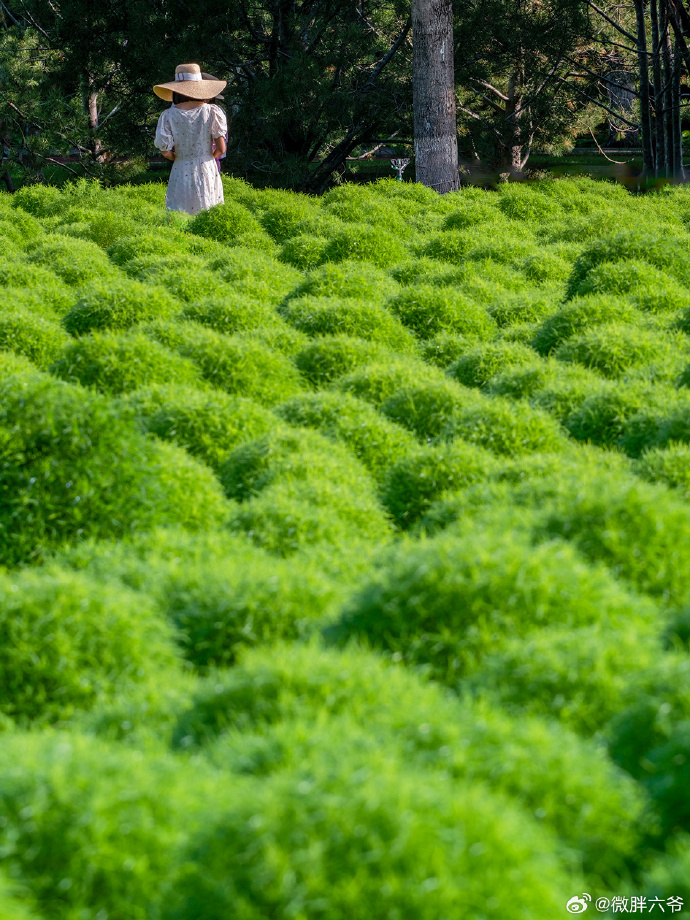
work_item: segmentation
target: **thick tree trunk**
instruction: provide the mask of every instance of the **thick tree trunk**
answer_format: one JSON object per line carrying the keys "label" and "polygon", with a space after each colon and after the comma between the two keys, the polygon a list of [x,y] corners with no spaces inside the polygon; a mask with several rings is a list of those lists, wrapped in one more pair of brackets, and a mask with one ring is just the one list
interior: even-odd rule
{"label": "thick tree trunk", "polygon": [[652,63],[654,94],[655,173],[658,178],[666,175],[666,153],[663,112],[663,90],[661,64],[661,50],[659,20],[658,0],[651,0],[650,7],[652,30]]}
{"label": "thick tree trunk", "polygon": [[648,70],[646,30],[644,0],[634,0],[636,14],[640,104],[641,126],[641,136],[643,156],[643,176],[648,177],[654,174],[654,160],[652,144],[651,122],[649,98],[650,88]]}
{"label": "thick tree trunk", "polygon": [[453,13],[452,0],[412,0],[414,140],[416,175],[417,181],[443,194],[459,188],[459,181],[453,49]]}
{"label": "thick tree trunk", "polygon": [[[505,155],[502,161],[501,166],[506,168],[510,173],[511,178],[520,178],[529,158],[532,139],[532,127],[529,107],[525,106],[523,93],[524,79],[522,73],[518,72],[509,77],[506,107],[506,116]],[[526,119],[530,122],[527,128],[524,123]]]}

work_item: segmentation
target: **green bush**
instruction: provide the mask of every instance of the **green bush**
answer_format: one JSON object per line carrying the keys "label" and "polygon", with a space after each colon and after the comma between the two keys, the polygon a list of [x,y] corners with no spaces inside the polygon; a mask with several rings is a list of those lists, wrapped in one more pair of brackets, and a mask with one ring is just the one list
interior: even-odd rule
{"label": "green bush", "polygon": [[491,454],[473,445],[458,442],[422,448],[401,459],[389,469],[381,487],[382,502],[399,526],[409,528],[427,511],[431,504],[445,492],[457,491],[474,482],[480,481],[490,476],[497,468],[497,462]]}
{"label": "green bush", "polygon": [[368,364],[375,360],[384,358],[388,352],[385,346],[359,338],[342,335],[326,336],[309,343],[299,350],[295,356],[295,364],[307,381],[316,387],[322,386],[360,366]]}
{"label": "green bush", "polygon": [[665,352],[671,354],[673,347],[672,342],[662,337],[657,333],[632,324],[609,323],[568,339],[554,353],[555,359],[568,363],[576,363],[596,371],[609,378],[618,377],[630,368],[653,360]]}
{"label": "green bush", "polygon": [[523,323],[533,323],[543,319],[553,313],[557,305],[552,298],[532,292],[517,292],[500,295],[494,300],[489,308],[489,313],[493,318],[500,328],[516,326]]}
{"label": "green bush", "polygon": [[279,312],[289,324],[312,337],[335,335],[347,335],[379,343],[397,351],[412,353],[415,349],[415,342],[413,337],[398,320],[376,304],[363,301],[337,298],[304,296],[297,299],[287,301],[279,308]]}
{"label": "green bush", "polygon": [[0,217],[0,237],[8,241],[10,246],[14,245],[20,249],[34,244],[44,236],[44,231],[38,220],[28,213],[21,210],[7,212]]}
{"label": "green bush", "polygon": [[92,536],[118,537],[150,527],[152,523],[178,523],[194,528],[224,519],[228,509],[211,472],[173,448],[150,442],[123,418],[115,405],[101,396],[42,376],[36,378],[19,375],[2,379],[0,391],[0,564],[11,564],[39,557],[48,549]]}
{"label": "green bush", "polygon": [[536,356],[534,350],[519,343],[488,343],[476,347],[468,351],[446,370],[448,375],[464,386],[481,388],[486,386],[493,377],[504,370],[508,370],[534,363]]}
{"label": "green bush", "polygon": [[578,298],[567,304],[543,322],[535,335],[532,343],[535,350],[543,355],[550,354],[572,336],[593,331],[593,327],[611,323],[634,323],[640,316],[633,306],[624,300],[607,296],[590,296]]}
{"label": "green bush", "polygon": [[255,234],[263,232],[261,226],[253,215],[243,206],[233,201],[229,201],[210,209],[200,211],[190,223],[189,229],[191,233],[224,243],[230,243],[247,234]]}
{"label": "green bush", "polygon": [[295,286],[301,279],[301,274],[296,269],[285,264],[269,254],[239,246],[230,249],[226,249],[222,255],[209,261],[208,266],[211,270],[219,274],[223,281],[232,286],[232,290],[225,292],[240,295],[266,303],[277,305]]}
{"label": "green bush", "polygon": [[134,331],[123,335],[96,333],[65,346],[61,355],[51,366],[51,371],[56,377],[71,383],[78,383],[104,393],[117,394],[129,391],[145,385],[162,384],[174,381],[191,385],[199,384],[201,380],[199,372],[192,361],[153,341],[142,333]]}
{"label": "green bush", "polygon": [[690,562],[690,549],[683,535],[690,524],[690,510],[683,502],[663,488],[645,483],[630,477],[606,476],[593,487],[576,491],[566,496],[549,513],[544,529],[547,534],[572,540],[582,553],[590,559],[604,562],[617,576],[628,580],[640,590],[673,603],[684,602],[688,596],[688,585],[685,573]]}
{"label": "green bush", "polygon": [[59,212],[64,206],[64,201],[60,190],[52,186],[42,184],[40,185],[26,185],[19,189],[12,198],[13,207],[19,208],[38,218],[51,216]]}
{"label": "green bush", "polygon": [[407,663],[428,666],[433,677],[452,686],[503,638],[527,635],[532,630],[560,625],[572,628],[596,623],[625,624],[636,607],[649,617],[649,607],[621,587],[603,567],[589,566],[567,543],[532,544],[517,533],[475,529],[462,536],[450,532],[418,545],[401,545],[388,564],[346,603],[339,622],[328,633],[338,643],[357,637],[376,648],[383,648]]}
{"label": "green bush", "polygon": [[326,237],[305,233],[301,233],[286,241],[281,248],[279,258],[286,263],[302,270],[308,270],[323,263],[327,258],[325,254],[329,243]]}
{"label": "green bush", "polygon": [[281,243],[293,236],[296,228],[300,222],[306,219],[316,212],[318,204],[307,198],[286,191],[286,200],[282,203],[273,205],[262,212],[259,219],[265,231],[277,242]]}
{"label": "green bush", "polygon": [[690,444],[670,444],[664,448],[652,449],[645,451],[635,465],[635,472],[646,480],[653,483],[662,483],[679,492],[684,499],[690,498]]}
{"label": "green bush", "polygon": [[418,247],[418,255],[442,262],[459,263],[465,259],[472,248],[481,241],[483,232],[481,228],[474,227],[463,231],[446,231],[429,235]]}
{"label": "green bush", "polygon": [[484,309],[469,300],[454,288],[429,285],[421,285],[408,288],[390,300],[386,306],[407,327],[420,338],[427,339],[444,332],[456,333],[479,339],[490,339],[495,332],[495,325]]}
{"label": "green bush", "polygon": [[194,302],[201,298],[214,298],[221,299],[228,294],[228,287],[217,274],[206,268],[202,260],[197,256],[182,253],[170,257],[146,256],[131,260],[126,266],[127,273],[135,279],[164,288],[173,296],[185,302]]}
{"label": "green bush", "polygon": [[200,300],[185,306],[181,314],[182,319],[198,323],[224,334],[232,334],[264,327],[281,325],[280,319],[272,307],[236,294],[227,294],[221,299],[210,298],[206,300]]}
{"label": "green bush", "polygon": [[560,426],[544,411],[525,407],[506,399],[496,397],[461,409],[448,423],[441,433],[444,438],[461,438],[499,454],[511,455],[538,452],[555,452],[564,448],[565,444]]}
{"label": "green bush", "polygon": [[575,440],[586,441],[596,445],[609,447],[617,444],[626,429],[628,421],[643,407],[651,408],[658,406],[661,411],[675,395],[671,387],[632,386],[624,383],[617,383],[602,388],[585,399],[579,407],[563,419],[563,423]]}
{"label": "green bush", "polygon": [[275,412],[287,422],[294,426],[311,428],[330,438],[346,445],[376,479],[380,479],[391,465],[416,448],[416,443],[408,432],[384,418],[369,404],[346,393],[325,392],[294,398],[278,407]]}
{"label": "green bush", "polygon": [[561,422],[572,413],[577,411],[590,395],[602,387],[602,381],[598,374],[577,365],[565,366],[561,365],[555,373],[554,379],[548,381],[533,392],[530,397],[530,404],[536,408],[545,411]]}
{"label": "green bush", "polygon": [[30,246],[27,257],[30,263],[48,268],[67,284],[75,286],[90,282],[100,282],[108,278],[117,278],[118,272],[99,246],[87,240],[70,239],[53,236]]}
{"label": "green bush", "polygon": [[425,361],[443,370],[456,361],[476,344],[475,340],[466,336],[450,333],[441,333],[424,342],[422,346],[422,354]]}
{"label": "green bush", "polygon": [[70,334],[78,336],[98,330],[126,330],[139,323],[155,319],[172,317],[180,308],[180,303],[163,288],[126,279],[121,279],[114,283],[103,282],[90,285],[81,295],[72,308],[63,318],[63,325]]}
{"label": "green bush", "polygon": [[[172,323],[158,322],[142,327],[142,332],[153,340],[158,341],[177,351],[187,360],[193,361],[206,381],[216,388],[234,395],[247,397],[269,407],[301,391],[302,385],[298,371],[287,358],[256,340],[239,336],[228,337],[195,323]],[[174,378],[170,377],[165,382],[169,382]]]}
{"label": "green bush", "polygon": [[58,356],[69,340],[67,336],[58,324],[24,310],[2,310],[0,314],[0,349],[25,356],[40,368],[47,369]]}
{"label": "green bush", "polygon": [[3,639],[0,655],[0,711],[18,721],[52,721],[69,719],[75,709],[84,709],[123,686],[157,676],[176,661],[171,631],[148,599],[116,586],[95,582],[81,575],[55,569],[46,571],[27,570],[18,575],[0,577],[0,629]]}
{"label": "green bush", "polygon": [[508,217],[517,221],[526,222],[543,223],[556,219],[561,216],[561,207],[558,198],[540,193],[537,187],[512,183],[500,185],[497,207]]}
{"label": "green bush", "polygon": [[430,380],[408,384],[401,381],[401,385],[380,405],[380,411],[393,421],[411,430],[421,439],[425,441],[439,436],[466,407],[476,404],[477,398],[474,392],[449,380]]}
{"label": "green bush", "polygon": [[340,298],[372,302],[378,302],[396,294],[399,286],[390,275],[373,265],[355,262],[342,262],[338,264],[326,264],[309,272],[305,278],[290,293],[289,299],[306,296],[317,297]]}
{"label": "green bush", "polygon": [[366,224],[349,224],[342,229],[335,231],[324,251],[325,260],[335,262],[341,262],[347,260],[356,260],[382,267],[390,266],[403,259],[407,251],[404,245],[396,235],[383,228]]}
{"label": "green bush", "polygon": [[186,449],[191,454],[214,469],[218,468],[232,450],[240,444],[266,434],[276,426],[275,418],[270,411],[245,398],[231,396],[217,390],[207,391],[172,384],[135,391],[125,397],[125,404],[132,408],[143,430]]}
{"label": "green bush", "polygon": [[662,289],[668,285],[667,275],[662,271],[642,261],[636,260],[622,260],[614,262],[604,262],[597,265],[578,283],[574,291],[575,296],[585,296],[589,294],[610,294],[618,296],[643,293],[647,290],[651,292]]}
{"label": "green bush", "polygon": [[533,363],[520,366],[510,370],[496,373],[488,382],[485,387],[487,394],[506,397],[513,399],[526,399],[550,384],[558,381],[559,373],[557,367],[549,359],[545,360],[536,359]]}
{"label": "green bush", "polygon": [[165,233],[161,227],[154,232],[133,233],[132,235],[120,238],[108,248],[108,254],[112,262],[126,269],[128,263],[141,257],[152,256],[160,258],[178,256],[189,251],[189,246],[185,235],[168,227]]}
{"label": "green bush", "polygon": [[401,388],[427,381],[437,383],[443,383],[444,379],[437,370],[414,360],[405,361],[396,356],[395,360],[367,364],[351,373],[338,378],[332,384],[333,388],[350,393],[379,407],[390,397],[397,393]]}
{"label": "green bush", "polygon": [[202,920],[220,920],[231,915],[239,917],[271,916],[279,920],[325,910],[331,920],[370,920],[374,903],[379,917],[408,914],[423,920],[453,915],[458,903],[471,915],[498,919],[509,909],[516,920],[535,920],[547,911],[555,916],[563,901],[562,891],[575,884],[553,853],[554,839],[514,803],[479,786],[471,787],[404,767],[391,756],[358,755],[355,749],[334,739],[302,765],[255,783],[250,794],[237,798],[234,807],[218,812],[211,824],[195,836],[187,856],[188,871],[178,880],[162,918],[176,920],[193,915]]}

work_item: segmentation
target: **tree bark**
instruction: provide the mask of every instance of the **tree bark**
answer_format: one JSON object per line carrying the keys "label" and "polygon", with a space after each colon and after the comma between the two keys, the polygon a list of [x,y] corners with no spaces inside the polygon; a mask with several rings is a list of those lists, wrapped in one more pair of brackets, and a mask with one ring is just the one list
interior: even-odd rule
{"label": "tree bark", "polygon": [[674,134],[673,128],[675,112],[672,88],[673,80],[673,55],[667,6],[665,0],[662,0],[661,8],[662,51],[664,88],[663,113],[666,159],[666,177],[671,178],[675,176],[678,165],[675,160]]}
{"label": "tree bark", "polygon": [[638,66],[639,74],[640,97],[641,134],[643,157],[643,177],[648,177],[654,174],[654,160],[652,144],[651,121],[649,99],[650,90],[647,55],[646,25],[645,20],[644,0],[634,0],[636,14]]}
{"label": "tree bark", "polygon": [[11,174],[9,170],[5,170],[0,177],[5,184],[8,192],[13,194],[16,190]]}
{"label": "tree bark", "polygon": [[663,112],[663,91],[660,50],[661,50],[659,20],[658,0],[650,0],[650,7],[652,30],[652,68],[653,74],[654,98],[655,175],[660,178],[666,175],[666,153]]}
{"label": "tree bark", "polygon": [[417,181],[443,194],[460,187],[458,159],[454,67],[453,10],[452,0],[412,0],[414,141],[416,176]]}
{"label": "tree bark", "polygon": [[676,40],[673,57],[672,99],[673,121],[674,174],[674,178],[684,180],[686,175],[683,166],[683,158],[680,101],[681,101],[681,57],[678,39]]}

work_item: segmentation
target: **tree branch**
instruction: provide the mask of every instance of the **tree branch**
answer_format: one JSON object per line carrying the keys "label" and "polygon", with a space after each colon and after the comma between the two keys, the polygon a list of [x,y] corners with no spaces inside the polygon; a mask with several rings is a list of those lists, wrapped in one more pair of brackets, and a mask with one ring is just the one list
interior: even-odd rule
{"label": "tree branch", "polygon": [[618,31],[634,43],[637,43],[637,38],[617,23],[590,0],[585,0],[586,4],[601,16]]}
{"label": "tree branch", "polygon": [[509,97],[497,89],[497,88],[485,81],[470,77],[470,81],[482,86],[486,89],[492,92],[502,100],[505,102],[510,102]]}

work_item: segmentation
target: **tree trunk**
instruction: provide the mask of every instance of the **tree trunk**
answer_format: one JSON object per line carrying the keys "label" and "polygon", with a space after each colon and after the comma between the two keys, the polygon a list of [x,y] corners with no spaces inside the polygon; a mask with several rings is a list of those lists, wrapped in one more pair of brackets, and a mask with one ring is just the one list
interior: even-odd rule
{"label": "tree trunk", "polygon": [[646,30],[644,0],[634,0],[636,14],[637,34],[637,44],[639,79],[641,127],[641,136],[643,156],[643,177],[648,177],[654,174],[654,161],[652,143],[651,123],[649,99],[650,88],[648,70]]}
{"label": "tree trunk", "polygon": [[[532,128],[529,107],[524,104],[523,86],[524,81],[522,72],[518,72],[511,75],[508,82],[506,113],[505,155],[501,165],[507,168],[510,173],[511,178],[519,178],[527,163],[530,153],[532,137]],[[527,117],[530,121],[529,130],[525,128],[524,122]]]}
{"label": "tree trunk", "polygon": [[673,123],[674,173],[674,178],[684,180],[685,176],[683,165],[682,134],[681,125],[681,71],[682,67],[680,50],[678,40],[676,40],[673,57],[672,97]]}
{"label": "tree trunk", "polygon": [[5,184],[8,192],[13,194],[16,190],[11,174],[9,170],[5,170],[0,177]]}
{"label": "tree trunk", "polygon": [[652,30],[652,62],[654,95],[655,176],[660,177],[666,176],[666,154],[663,113],[663,91],[660,50],[661,50],[658,8],[658,0],[650,0],[650,7]]}
{"label": "tree trunk", "polygon": [[673,127],[675,112],[672,88],[673,80],[673,55],[667,4],[662,0],[661,11],[662,47],[664,89],[663,108],[664,118],[663,116],[666,157],[666,177],[671,179],[675,176],[678,164],[676,165]]}
{"label": "tree trunk", "polygon": [[459,188],[459,180],[453,50],[453,11],[452,0],[412,0],[414,141],[416,176],[417,181],[443,194]]}

